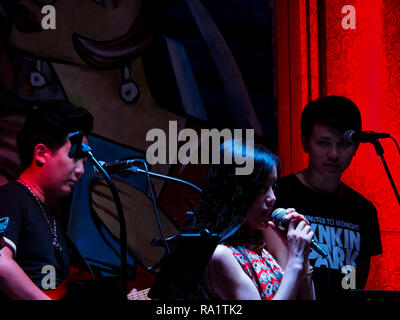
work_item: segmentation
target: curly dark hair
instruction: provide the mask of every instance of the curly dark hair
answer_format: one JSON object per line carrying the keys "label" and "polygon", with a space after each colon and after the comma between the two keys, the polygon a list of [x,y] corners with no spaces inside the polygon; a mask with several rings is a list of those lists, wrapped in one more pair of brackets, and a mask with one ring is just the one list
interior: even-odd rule
{"label": "curly dark hair", "polygon": [[[206,229],[213,233],[224,235],[228,234],[244,222],[251,206],[260,192],[267,186],[265,184],[274,166],[279,170],[280,164],[279,158],[265,147],[259,144],[254,144],[254,152],[251,156],[254,160],[254,168],[251,174],[247,175],[237,175],[235,170],[237,166],[236,164],[215,164],[211,165],[207,173],[199,203],[195,210],[192,218],[188,221],[186,230],[193,232],[199,232]],[[239,149],[233,150],[235,153],[245,151],[245,146],[243,143]],[[227,144],[226,143],[221,146],[220,152],[222,157]],[[230,143],[231,146],[237,146],[237,143]]]}
{"label": "curly dark hair", "polygon": [[[251,157],[254,162],[253,171],[248,175],[236,175],[237,164],[228,164],[223,162],[211,165],[208,171],[204,182],[203,189],[198,206],[194,209],[194,213],[188,220],[181,233],[199,233],[206,229],[223,237],[223,242],[234,246],[250,261],[246,252],[242,250],[244,236],[246,237],[247,228],[244,224],[249,210],[259,193],[267,187],[266,182],[275,166],[279,173],[280,162],[279,158],[265,147],[259,144],[254,144],[253,152],[247,154],[246,146],[237,141],[230,141],[222,145],[220,149],[220,159],[222,160],[226,148],[233,148],[232,155],[238,153],[242,156]],[[176,295],[179,299],[192,300],[206,300],[214,298],[206,285],[205,274],[197,275],[177,291]]]}

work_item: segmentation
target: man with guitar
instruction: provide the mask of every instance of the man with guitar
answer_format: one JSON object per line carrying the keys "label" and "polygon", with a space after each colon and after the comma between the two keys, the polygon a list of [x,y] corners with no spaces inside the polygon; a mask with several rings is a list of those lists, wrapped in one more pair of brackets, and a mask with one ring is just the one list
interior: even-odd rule
{"label": "man with guitar", "polygon": [[[71,194],[74,186],[84,173],[84,165],[85,159],[74,159],[69,156],[71,144],[68,138],[70,134],[79,130],[86,136],[93,128],[93,117],[87,110],[64,103],[53,103],[40,106],[29,116],[17,137],[17,143],[20,155],[22,172],[17,180],[0,187],[0,292],[9,298],[14,299],[44,300],[50,298],[45,289],[49,287],[49,272],[53,272],[55,285],[59,285],[67,276],[70,268],[72,247],[62,230],[59,219],[60,207],[60,200]],[[88,143],[85,136],[83,142]]]}

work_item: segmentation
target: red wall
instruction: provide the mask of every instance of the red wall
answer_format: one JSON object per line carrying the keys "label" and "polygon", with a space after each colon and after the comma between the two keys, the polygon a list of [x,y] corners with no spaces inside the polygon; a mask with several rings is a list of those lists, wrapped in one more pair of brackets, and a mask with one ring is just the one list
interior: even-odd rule
{"label": "red wall", "polygon": [[[307,159],[301,148],[299,122],[302,109],[309,100],[324,95],[343,95],[353,100],[361,110],[364,130],[389,132],[396,140],[400,141],[400,2],[395,0],[327,0],[323,1],[309,0],[277,0],[276,5],[277,39],[277,63],[279,132],[280,152],[282,158],[284,175],[300,170],[306,165]],[[400,290],[400,207],[396,200],[382,163],[371,144],[362,144],[350,168],[345,172],[343,180],[373,202],[377,206],[382,237],[384,254],[373,259],[372,267],[366,289]],[[400,156],[393,142],[389,140],[382,140],[386,160],[398,188],[400,189]],[[346,14],[341,14],[344,5],[352,5],[356,10],[356,29],[343,29],[342,20]]]}

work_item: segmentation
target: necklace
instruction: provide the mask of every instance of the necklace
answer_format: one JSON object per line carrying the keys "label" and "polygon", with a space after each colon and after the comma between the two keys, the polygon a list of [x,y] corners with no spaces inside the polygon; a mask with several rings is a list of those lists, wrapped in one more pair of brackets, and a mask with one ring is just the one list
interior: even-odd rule
{"label": "necklace", "polygon": [[334,193],[330,193],[325,191],[323,191],[315,186],[311,181],[311,180],[308,174],[304,171],[303,170],[302,174],[304,178],[308,184],[311,189],[315,192],[321,194],[338,196],[339,197],[343,195],[343,189],[340,184],[337,189]]}
{"label": "necklace", "polygon": [[323,193],[311,183],[310,179],[304,170],[303,173],[302,171],[303,176],[312,190],[318,193]]}
{"label": "necklace", "polygon": [[33,196],[40,208],[43,216],[48,225],[53,239],[52,244],[52,245],[56,251],[56,252],[60,253],[62,250],[62,246],[58,238],[57,234],[57,230],[56,223],[55,219],[51,219],[53,220],[53,227],[52,225],[40,200],[36,195],[30,188],[22,179],[18,179],[17,181],[23,185],[30,193]]}

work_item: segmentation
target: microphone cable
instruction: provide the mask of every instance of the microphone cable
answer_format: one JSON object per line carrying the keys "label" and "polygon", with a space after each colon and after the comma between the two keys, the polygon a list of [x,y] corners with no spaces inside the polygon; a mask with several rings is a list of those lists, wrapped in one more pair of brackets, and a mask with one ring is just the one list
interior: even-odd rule
{"label": "microphone cable", "polygon": [[142,163],[145,169],[148,185],[150,191],[152,202],[153,207],[161,238],[168,254],[169,256],[171,253],[171,251],[169,247],[162,227],[156,202],[154,193],[150,176],[148,167],[146,161],[142,159],[137,159],[138,161]]}
{"label": "microphone cable", "polygon": [[[169,248],[168,241],[170,239],[166,239],[160,219],[159,213],[150,176],[154,176],[157,178],[166,179],[164,180],[182,183],[196,189],[199,192],[203,192],[200,188],[193,184],[183,180],[176,178],[160,174],[154,173],[149,171],[147,163],[143,158],[137,158],[133,159],[129,156],[124,159],[120,160],[131,160],[142,163],[145,169],[145,170],[140,169],[137,167],[128,168],[125,172],[116,173],[125,178],[130,175],[134,174],[145,173],[147,180],[148,186],[150,193],[155,216],[162,241],[169,256],[171,253],[171,249]],[[153,267],[149,267],[150,270]]]}

